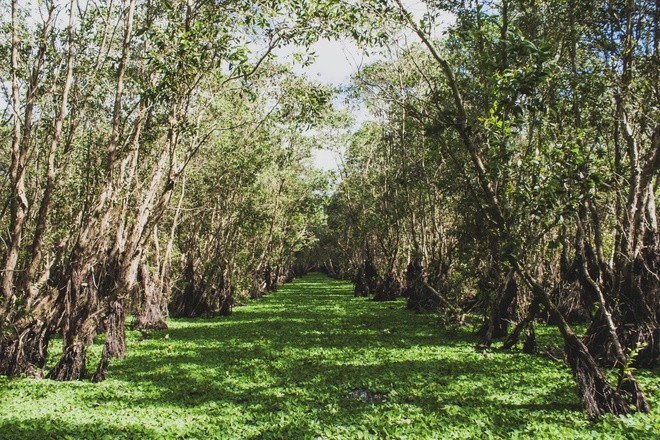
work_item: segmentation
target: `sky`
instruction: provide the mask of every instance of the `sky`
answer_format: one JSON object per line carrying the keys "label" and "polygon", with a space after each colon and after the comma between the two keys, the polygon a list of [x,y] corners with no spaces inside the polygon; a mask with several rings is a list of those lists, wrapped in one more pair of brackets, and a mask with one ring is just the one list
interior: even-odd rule
{"label": "sky", "polygon": [[[372,54],[368,56],[349,39],[339,40],[324,40],[315,43],[311,48],[316,55],[314,62],[309,66],[294,65],[294,72],[307,77],[311,80],[320,82],[327,85],[339,86],[348,82],[352,74],[357,72],[360,67],[378,60],[380,56]],[[340,152],[341,148],[335,146],[328,149],[318,149],[313,151],[314,166],[323,170],[337,170],[341,161]],[[404,5],[418,22],[427,11],[425,2],[417,0],[403,0]],[[435,37],[454,21],[452,16],[448,13],[446,18],[442,19],[435,31]],[[295,46],[282,49],[278,54],[279,58],[292,60],[292,55],[296,50]],[[410,30],[402,32],[401,41],[417,42],[417,36]],[[365,121],[369,117],[366,110],[358,108],[357,120]],[[338,99],[335,104],[340,107],[345,105]]]}

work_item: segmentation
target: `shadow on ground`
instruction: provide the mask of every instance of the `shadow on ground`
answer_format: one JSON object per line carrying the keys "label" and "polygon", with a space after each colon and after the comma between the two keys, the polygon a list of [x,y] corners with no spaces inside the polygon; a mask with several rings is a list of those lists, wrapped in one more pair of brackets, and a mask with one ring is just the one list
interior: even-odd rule
{"label": "shadow on ground", "polygon": [[[586,425],[568,370],[547,360],[515,353],[477,353],[473,348],[473,335],[463,330],[440,330],[433,315],[419,315],[406,311],[402,302],[380,303],[352,297],[352,285],[311,274],[258,301],[237,309],[230,318],[175,320],[169,330],[155,332],[142,341],[133,333],[127,358],[111,365],[110,379],[102,384],[19,381],[4,380],[0,386],[16,402],[0,404],[0,438],[360,438],[435,438],[483,436],[524,437],[543,434],[579,432]],[[355,397],[370,394],[382,396],[377,402]]]}

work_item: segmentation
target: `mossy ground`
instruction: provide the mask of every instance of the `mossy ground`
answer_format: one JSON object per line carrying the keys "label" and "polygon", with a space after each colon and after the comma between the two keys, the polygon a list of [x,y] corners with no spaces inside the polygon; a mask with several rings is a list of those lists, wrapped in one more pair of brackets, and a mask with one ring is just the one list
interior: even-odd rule
{"label": "mossy ground", "polygon": [[[660,379],[657,370],[637,373],[656,413],[620,418],[609,417],[596,424],[585,420],[569,369],[545,357],[524,355],[517,351],[477,353],[471,329],[441,329],[435,316],[415,314],[405,310],[402,302],[379,303],[352,296],[352,285],[313,274],[285,286],[277,292],[235,310],[231,317],[205,320],[172,320],[170,330],[154,332],[145,340],[136,332],[129,332],[129,355],[111,365],[108,380],[97,385],[86,381],[62,383],[45,380],[0,378],[0,439],[103,438],[159,439],[164,438],[279,438],[283,439],[434,438],[659,438]],[[545,341],[557,337],[553,330],[544,330]]]}

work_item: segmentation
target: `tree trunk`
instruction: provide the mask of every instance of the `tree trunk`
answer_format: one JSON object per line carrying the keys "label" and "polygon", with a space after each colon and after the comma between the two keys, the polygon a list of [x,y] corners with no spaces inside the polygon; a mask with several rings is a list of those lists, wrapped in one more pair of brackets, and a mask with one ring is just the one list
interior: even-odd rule
{"label": "tree trunk", "polygon": [[[534,294],[554,316],[565,343],[564,349],[567,359],[579,388],[583,406],[589,418],[596,419],[605,414],[622,415],[632,413],[625,398],[618,390],[611,387],[583,342],[573,331],[544,288],[529,275],[512,256],[511,261],[513,266]],[[648,405],[635,408],[640,411],[648,411]]]}
{"label": "tree trunk", "polygon": [[528,328],[526,339],[522,349],[523,353],[528,354],[536,354],[538,350],[538,345],[536,341],[536,336],[534,328],[534,324],[535,323],[531,322]]}
{"label": "tree trunk", "polygon": [[442,305],[440,299],[424,286],[422,259],[418,257],[412,259],[409,264],[406,271],[406,282],[407,308],[417,312],[430,311],[438,311]]}
{"label": "tree trunk", "polygon": [[363,268],[359,268],[356,272],[354,279],[354,286],[355,284],[354,292],[354,296],[361,297],[368,296],[369,293],[366,285],[364,272]]}
{"label": "tree trunk", "polygon": [[384,280],[377,285],[373,299],[376,301],[393,301],[397,299],[400,295],[402,290],[400,285],[397,281],[392,273],[388,273]]}
{"label": "tree trunk", "polygon": [[78,315],[87,317],[82,320],[76,320],[70,323],[75,325],[65,330],[64,346],[63,353],[57,363],[49,372],[47,376],[50,379],[62,381],[80,380],[85,377],[86,371],[86,352],[88,347],[92,345],[93,341],[97,334],[99,322],[99,311],[90,313],[92,305],[87,304],[77,308]]}
{"label": "tree trunk", "polygon": [[355,296],[368,296],[375,293],[378,283],[378,277],[377,270],[370,258],[367,258],[364,262],[362,267],[358,270],[355,282]]}
{"label": "tree trunk", "polygon": [[167,303],[163,287],[158,280],[153,277],[145,261],[143,261],[140,267],[141,292],[142,294],[139,303],[142,308],[135,321],[134,328],[139,330],[158,329],[165,329],[168,327],[167,322]]}
{"label": "tree trunk", "polygon": [[497,290],[490,309],[489,317],[478,333],[482,339],[480,345],[483,347],[489,347],[494,339],[502,338],[507,335],[510,316],[509,310],[517,295],[518,288],[514,275],[514,271],[511,269]]}
{"label": "tree trunk", "polygon": [[10,376],[25,374],[36,377],[41,376],[41,370],[46,366],[48,344],[50,336],[50,332],[47,324],[41,320],[35,320],[25,328],[19,331],[15,330],[11,333],[3,336],[0,340],[0,374]]}
{"label": "tree trunk", "polygon": [[86,351],[88,346],[91,345],[94,335],[89,335],[83,338],[82,342],[78,341],[67,346],[63,354],[60,358],[58,362],[48,374],[47,377],[52,380],[65,381],[79,380],[85,377],[86,371]]}
{"label": "tree trunk", "polygon": [[371,259],[367,259],[364,264],[364,279],[366,291],[367,296],[371,294],[375,293],[376,289],[378,285],[378,272],[376,268]]}
{"label": "tree trunk", "polygon": [[32,376],[41,376],[41,370],[46,366],[48,343],[62,314],[64,306],[60,292],[57,288],[50,288],[45,294],[36,298],[32,304],[18,316],[14,316],[14,320],[4,331],[0,332],[0,375],[14,376],[24,374]]}
{"label": "tree trunk", "polygon": [[235,297],[234,299],[232,288],[228,287],[226,290],[225,296],[224,294],[221,299],[221,304],[219,310],[219,314],[222,316],[228,316],[232,314],[232,310],[235,303]]}
{"label": "tree trunk", "polygon": [[[503,344],[502,349],[510,349],[518,343],[521,334],[524,329],[529,328],[533,333],[533,325],[540,308],[540,303],[539,299],[535,297],[533,299],[526,316],[523,320],[518,323],[514,329],[509,335]],[[529,338],[525,341],[525,345],[526,345]]]}
{"label": "tree trunk", "polygon": [[125,308],[122,301],[114,300],[106,308],[108,311],[103,323],[106,337],[101,359],[92,380],[95,382],[100,382],[106,379],[110,358],[120,358],[125,356],[126,352],[125,329]]}
{"label": "tree trunk", "polygon": [[589,418],[596,419],[607,413],[615,415],[625,415],[631,412],[625,399],[618,391],[612,388],[589,353],[586,347],[578,337],[568,329],[565,321],[560,325],[565,343],[564,350],[575,379],[580,389],[583,406]]}

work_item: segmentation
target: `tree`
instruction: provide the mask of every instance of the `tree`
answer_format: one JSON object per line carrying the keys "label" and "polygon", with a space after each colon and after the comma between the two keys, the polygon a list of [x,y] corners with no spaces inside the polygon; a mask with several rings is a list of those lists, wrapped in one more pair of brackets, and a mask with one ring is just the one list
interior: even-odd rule
{"label": "tree", "polygon": [[[293,1],[258,7],[251,2],[182,2],[126,0],[88,3],[44,1],[24,5],[15,0],[9,5],[11,20],[3,28],[10,61],[2,73],[11,78],[2,133],[12,133],[8,169],[2,223],[8,231],[0,260],[3,267],[0,346],[2,374],[38,373],[45,365],[49,337],[58,333],[64,336],[64,352],[48,376],[61,380],[79,379],[86,374],[86,352],[99,332],[105,333],[105,348],[94,379],[103,380],[110,358],[124,355],[124,322],[130,309],[141,313],[137,326],[163,326],[165,290],[171,282],[174,241],[180,220],[167,215],[170,203],[191,162],[227,120],[212,121],[212,93],[230,94],[249,89],[246,79],[263,68],[274,47],[292,41],[312,41],[319,36],[302,36],[295,22],[281,19],[280,9],[308,11]],[[266,251],[282,256],[286,247],[274,236]],[[168,230],[166,252],[159,256],[160,233]],[[258,54],[249,54],[250,41],[261,42]],[[156,262],[156,274],[149,269],[149,261]],[[264,271],[268,260],[261,258]]]}
{"label": "tree", "polygon": [[[512,267],[556,319],[566,344],[565,349],[569,364],[580,387],[584,406],[590,417],[597,417],[605,412],[617,414],[628,412],[627,404],[619,390],[610,387],[584,343],[576,336],[554,303],[545,287],[532,275],[518,255],[520,251],[514,247],[509,250],[507,258]],[[399,1],[395,1],[405,19],[426,46],[443,71],[451,91],[454,109],[456,113],[456,129],[465,150],[469,155],[488,212],[495,226],[495,233],[511,244],[517,239],[512,227],[508,200],[500,197],[488,169],[488,164],[482,148],[477,142],[476,131],[453,68],[419,26],[415,23]],[[648,411],[648,405],[631,372],[622,367],[620,371],[620,382],[625,381],[627,390],[631,393],[635,407],[641,411]],[[611,329],[612,338],[616,341],[615,332]],[[605,308],[605,303],[601,299],[601,307]],[[506,113],[501,120],[506,123]],[[655,162],[655,155],[650,157]]]}
{"label": "tree", "polygon": [[[511,348],[523,330],[528,329],[527,349],[534,349],[534,320],[543,315],[558,326],[565,340],[565,351],[589,416],[629,413],[628,398],[639,411],[649,411],[644,397],[627,366],[636,341],[649,337],[657,300],[653,297],[657,280],[653,250],[635,272],[628,268],[618,272],[616,259],[623,258],[618,266],[631,268],[635,253],[620,252],[621,231],[630,231],[631,218],[647,219],[638,223],[646,236],[653,237],[657,220],[648,183],[657,178],[654,124],[632,128],[628,111],[621,111],[621,91],[634,82],[630,70],[615,67],[632,64],[627,58],[638,53],[640,60],[652,54],[651,19],[655,9],[647,5],[610,3],[604,10],[569,2],[560,5],[538,2],[528,5],[505,1],[429,4],[430,11],[422,22],[417,22],[398,0],[365,8],[383,20],[401,21],[416,34],[427,53],[412,48],[395,54],[395,60],[366,68],[362,94],[386,98],[380,110],[382,136],[376,138],[376,145],[349,159],[347,168],[358,175],[376,175],[360,183],[371,186],[357,199],[370,201],[364,208],[375,210],[378,219],[373,225],[352,213],[353,225],[342,236],[369,253],[380,244],[384,258],[375,265],[386,272],[389,268],[387,255],[406,255],[409,296],[427,295],[451,311],[461,304],[484,310],[481,345],[488,347],[495,338],[507,336],[509,319],[519,321],[504,345]],[[449,211],[433,224],[441,224],[443,243],[454,238],[456,244],[449,253],[435,249],[427,254],[423,232],[426,216],[419,203],[411,203],[419,193],[442,201]],[[441,43],[432,40],[427,30],[438,9],[430,6],[449,7],[458,19],[451,35]],[[569,319],[586,319],[595,304],[597,312],[584,342],[569,325]],[[619,386],[610,386],[596,361],[611,358],[619,367]],[[638,141],[630,136],[646,136],[650,145],[642,168],[635,166]],[[390,251],[384,237],[400,231],[400,224],[414,225]],[[612,286],[642,286],[632,302]],[[614,42],[646,34],[624,54]],[[392,200],[393,210],[378,208],[378,188],[388,188],[383,198]],[[459,301],[459,290],[478,288],[473,301]],[[596,352],[604,340],[611,340],[614,356]],[[616,182],[629,188],[627,202],[613,190]],[[443,171],[436,188],[426,165]],[[378,164],[394,152],[396,167]],[[405,197],[392,200],[398,188],[412,190]],[[350,188],[357,185],[348,173],[342,186]],[[623,332],[619,323],[626,322],[626,329],[640,324],[639,330]],[[632,166],[630,176],[621,181],[623,167]],[[636,33],[618,18],[628,17],[628,24],[637,23]],[[655,249],[655,237],[640,249]],[[649,70],[638,79],[648,85]],[[358,224],[362,230],[359,240],[353,231]],[[431,162],[426,160],[430,150],[437,158]],[[406,150],[387,150],[398,143]],[[616,145],[627,145],[628,156]],[[640,359],[654,352],[647,347]],[[350,160],[360,163],[354,172]],[[395,264],[400,275],[405,265]]]}

